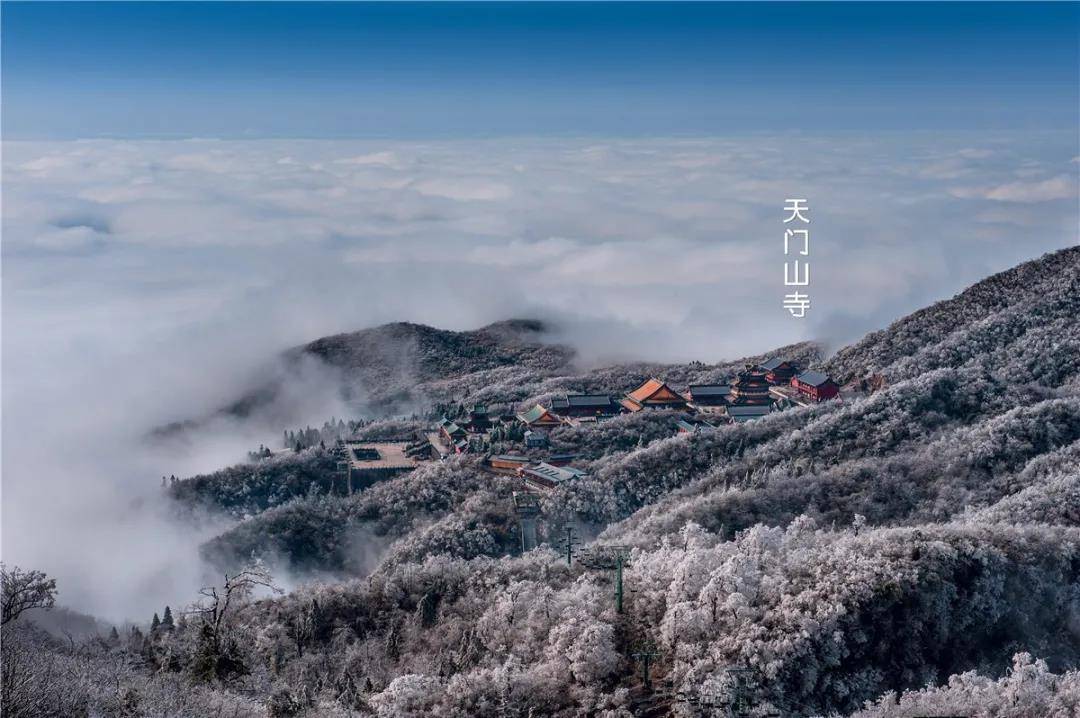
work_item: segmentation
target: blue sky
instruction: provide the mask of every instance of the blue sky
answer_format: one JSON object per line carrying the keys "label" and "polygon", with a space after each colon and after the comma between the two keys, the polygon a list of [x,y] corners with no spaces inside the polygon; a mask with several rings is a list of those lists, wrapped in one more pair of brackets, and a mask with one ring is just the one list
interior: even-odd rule
{"label": "blue sky", "polygon": [[515,135],[624,135],[715,134],[755,130],[824,132],[854,130],[1073,129],[1078,123],[1078,5],[1018,3],[811,4],[311,3],[3,3],[3,124],[7,138],[138,137],[485,137]]}

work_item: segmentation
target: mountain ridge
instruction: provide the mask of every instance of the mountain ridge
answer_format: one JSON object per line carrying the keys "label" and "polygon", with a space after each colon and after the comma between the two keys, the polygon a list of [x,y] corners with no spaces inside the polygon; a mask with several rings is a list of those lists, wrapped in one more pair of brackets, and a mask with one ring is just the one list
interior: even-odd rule
{"label": "mountain ridge", "polygon": [[[911,362],[937,348],[950,353],[940,364],[965,359],[953,334],[970,330],[973,325],[988,331],[997,330],[1001,314],[1021,313],[1045,323],[1045,315],[1072,319],[1080,308],[1080,245],[1050,253],[987,277],[950,298],[916,311],[894,322],[887,328],[870,333],[862,339],[839,350],[824,363],[840,382],[852,381],[873,373],[883,374],[888,378],[908,377],[912,374]],[[1080,349],[1074,338],[1063,332],[1065,338],[1072,339],[1067,348]]]}

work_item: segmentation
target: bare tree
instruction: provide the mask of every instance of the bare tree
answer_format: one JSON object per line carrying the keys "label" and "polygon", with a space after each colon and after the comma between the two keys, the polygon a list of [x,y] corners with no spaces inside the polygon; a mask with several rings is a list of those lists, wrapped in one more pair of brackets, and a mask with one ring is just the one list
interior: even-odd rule
{"label": "bare tree", "polygon": [[261,562],[254,562],[235,575],[225,574],[222,586],[203,587],[199,592],[202,597],[187,613],[201,619],[199,638],[200,645],[194,671],[205,678],[222,676],[231,673],[242,672],[242,666],[236,654],[234,637],[229,630],[230,623],[237,610],[249,600],[253,592],[260,586],[280,595],[283,591],[275,585],[269,572]]}
{"label": "bare tree", "polygon": [[0,584],[2,584],[2,619],[0,625],[5,625],[17,618],[25,611],[34,608],[51,608],[55,605],[56,581],[47,577],[45,573],[33,570],[27,571],[16,566],[10,569],[0,562]]}

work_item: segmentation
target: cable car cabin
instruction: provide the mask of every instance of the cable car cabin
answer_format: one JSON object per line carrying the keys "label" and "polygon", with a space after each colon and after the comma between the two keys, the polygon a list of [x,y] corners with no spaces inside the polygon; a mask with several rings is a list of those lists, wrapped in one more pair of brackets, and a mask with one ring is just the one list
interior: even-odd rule
{"label": "cable car cabin", "polygon": [[785,358],[779,357],[773,357],[759,365],[759,369],[765,372],[766,379],[770,384],[779,385],[785,385],[790,384],[792,379],[799,373],[797,366]]}
{"label": "cable car cabin", "polygon": [[822,401],[837,397],[839,393],[839,388],[829,375],[814,371],[806,371],[792,379],[791,384],[801,395],[814,401]]}
{"label": "cable car cabin", "polygon": [[653,409],[667,409],[686,410],[688,406],[687,400],[669,387],[662,381],[652,377],[639,387],[625,396],[621,403],[628,411],[635,412],[648,408]]}

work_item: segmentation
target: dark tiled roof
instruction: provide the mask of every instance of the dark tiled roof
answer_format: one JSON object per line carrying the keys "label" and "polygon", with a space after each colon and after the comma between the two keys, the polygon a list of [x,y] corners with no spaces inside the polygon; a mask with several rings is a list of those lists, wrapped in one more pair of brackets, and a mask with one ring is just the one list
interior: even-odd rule
{"label": "dark tiled roof", "polygon": [[829,375],[824,373],[813,371],[807,371],[799,374],[797,378],[799,382],[810,386],[817,387],[831,380]]}
{"label": "dark tiled roof", "polygon": [[685,418],[677,421],[677,426],[684,431],[691,433],[698,431],[709,430],[717,428],[714,424],[699,418]]}
{"label": "dark tiled roof", "polygon": [[770,371],[779,367],[785,363],[789,363],[787,359],[782,357],[773,357],[760,364],[760,368]]}
{"label": "dark tiled roof", "polygon": [[728,407],[727,411],[730,416],[762,416],[772,412],[771,405],[734,405]]}
{"label": "dark tiled roof", "polygon": [[608,395],[568,394],[566,397],[567,404],[572,407],[607,407],[614,404],[612,397]]}
{"label": "dark tiled roof", "polygon": [[702,397],[726,395],[730,393],[730,385],[691,385],[688,392],[695,397]]}
{"label": "dark tiled roof", "polygon": [[763,370],[753,369],[749,369],[739,373],[733,383],[736,387],[741,384],[754,383],[758,383],[767,384],[766,372]]}

